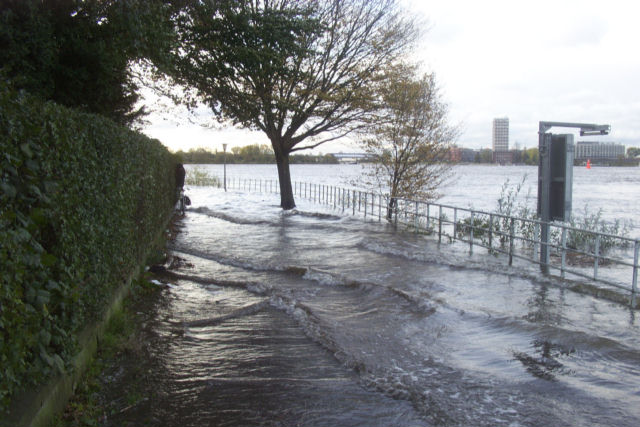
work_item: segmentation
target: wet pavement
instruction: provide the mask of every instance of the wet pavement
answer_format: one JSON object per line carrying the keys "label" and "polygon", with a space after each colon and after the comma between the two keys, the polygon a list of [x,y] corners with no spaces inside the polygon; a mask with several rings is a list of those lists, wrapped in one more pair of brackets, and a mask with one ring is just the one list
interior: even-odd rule
{"label": "wet pavement", "polygon": [[145,311],[137,313],[144,325],[139,336],[141,347],[135,352],[129,352],[120,356],[119,365],[103,377],[106,415],[101,424],[107,426],[293,426],[420,426],[427,425],[414,411],[409,402],[395,399],[365,388],[354,370],[344,366],[328,351],[307,337],[297,323],[285,313],[266,304],[265,300],[238,289],[174,279],[170,276],[162,279],[170,284],[142,304]]}

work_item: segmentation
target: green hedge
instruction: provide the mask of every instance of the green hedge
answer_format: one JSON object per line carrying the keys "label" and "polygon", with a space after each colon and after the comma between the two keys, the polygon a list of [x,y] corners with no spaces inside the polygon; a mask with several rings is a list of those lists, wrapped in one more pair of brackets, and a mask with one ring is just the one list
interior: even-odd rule
{"label": "green hedge", "polygon": [[159,143],[99,116],[81,113],[52,103],[43,103],[13,92],[0,84],[0,397],[0,414],[6,410],[14,393],[28,386],[43,382],[51,374],[65,369],[76,350],[76,336],[83,325],[100,317],[111,294],[131,273],[158,232],[175,202],[174,186],[176,158]]}

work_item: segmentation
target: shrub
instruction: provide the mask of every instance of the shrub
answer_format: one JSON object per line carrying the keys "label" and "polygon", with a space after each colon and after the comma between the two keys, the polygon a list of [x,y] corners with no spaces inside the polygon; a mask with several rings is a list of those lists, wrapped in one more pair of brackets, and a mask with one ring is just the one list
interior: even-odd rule
{"label": "shrub", "polygon": [[114,289],[122,283],[140,261],[149,243],[165,225],[165,221],[175,202],[174,179],[175,158],[159,143],[99,116],[77,112],[51,103],[41,103],[0,85],[0,284],[0,412],[6,411],[12,394],[28,385],[41,382],[52,373],[63,370],[75,351],[75,337],[82,325],[101,316]]}
{"label": "shrub", "polygon": [[220,179],[216,176],[211,174],[206,170],[202,168],[198,167],[193,167],[188,170],[186,178],[185,183],[189,185],[200,186],[214,186],[219,187],[221,186]]}

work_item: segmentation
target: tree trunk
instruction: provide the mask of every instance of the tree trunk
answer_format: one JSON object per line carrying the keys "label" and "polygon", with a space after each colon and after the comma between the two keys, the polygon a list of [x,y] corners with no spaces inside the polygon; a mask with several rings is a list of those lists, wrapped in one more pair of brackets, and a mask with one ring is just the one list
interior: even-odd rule
{"label": "tree trunk", "polygon": [[278,171],[281,200],[281,209],[288,210],[295,208],[295,204],[291,180],[289,164],[289,152],[283,152],[279,149],[275,149],[275,145],[273,143]]}
{"label": "tree trunk", "polygon": [[397,200],[395,197],[391,197],[388,204],[387,209],[387,220],[391,222],[393,219],[393,214],[397,207]]}

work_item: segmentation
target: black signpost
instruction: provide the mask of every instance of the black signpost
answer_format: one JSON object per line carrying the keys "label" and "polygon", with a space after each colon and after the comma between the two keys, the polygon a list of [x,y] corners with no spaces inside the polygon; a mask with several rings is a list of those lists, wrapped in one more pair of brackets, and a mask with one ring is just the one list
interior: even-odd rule
{"label": "black signpost", "polygon": [[569,221],[572,207],[572,188],[574,149],[573,134],[557,134],[547,133],[552,127],[579,128],[581,136],[607,135],[610,130],[610,125],[603,125],[540,121],[539,126],[539,157],[538,180],[538,215],[541,221],[540,250],[540,264],[542,272],[549,273],[549,234],[551,221]]}

